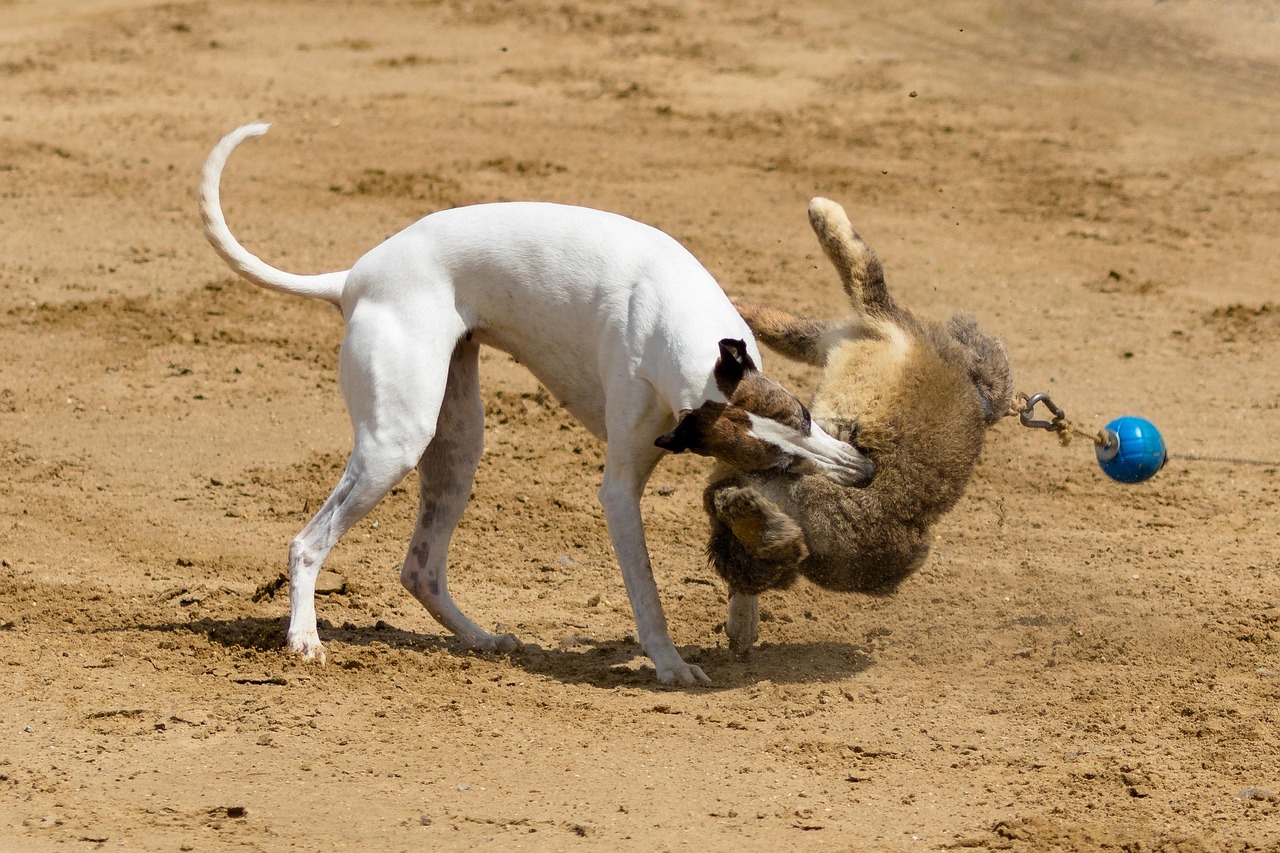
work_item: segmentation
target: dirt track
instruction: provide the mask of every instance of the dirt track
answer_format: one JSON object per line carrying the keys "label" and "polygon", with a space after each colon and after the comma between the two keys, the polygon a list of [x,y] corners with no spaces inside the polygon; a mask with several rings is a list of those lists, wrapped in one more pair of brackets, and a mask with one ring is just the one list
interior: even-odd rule
{"label": "dirt track", "polygon": [[[904,13],[899,2],[444,2],[181,3],[0,0],[0,664],[0,849],[282,850],[575,849],[1280,850],[1280,489],[1276,466],[1176,460],[1147,485],[1107,482],[1086,448],[1006,423],[995,429],[969,495],[940,528],[930,562],[891,599],[837,596],[806,586],[764,598],[763,646],[745,663],[730,657],[722,632],[725,591],[703,560],[702,461],[675,457],[657,471],[645,503],[651,547],[677,645],[716,680],[712,689],[662,690],[642,657],[595,496],[603,449],[503,354],[484,356],[487,452],[452,554],[454,590],[466,611],[542,647],[508,657],[467,654],[439,630],[396,581],[417,498],[411,481],[351,532],[331,557],[335,591],[319,600],[329,666],[302,665],[282,652],[286,544],[335,483],[351,437],[334,376],[341,321],[329,308],[267,293],[232,278],[200,237],[193,192],[203,156],[220,135],[250,118],[275,121],[273,133],[238,152],[223,185],[230,223],[255,252],[298,272],[340,269],[403,225],[439,207],[502,199],[546,199],[614,210],[666,229],[694,251],[730,292],[813,313],[841,313],[841,293],[804,220],[809,196],[837,198],[882,257],[898,298],[927,315],[967,311],[1007,339],[1020,389],[1048,391],[1086,429],[1129,411],[1157,421],[1174,451],[1280,461],[1280,6],[1274,0],[1042,3],[956,1]],[[814,374],[775,357],[767,369],[803,393]]]}

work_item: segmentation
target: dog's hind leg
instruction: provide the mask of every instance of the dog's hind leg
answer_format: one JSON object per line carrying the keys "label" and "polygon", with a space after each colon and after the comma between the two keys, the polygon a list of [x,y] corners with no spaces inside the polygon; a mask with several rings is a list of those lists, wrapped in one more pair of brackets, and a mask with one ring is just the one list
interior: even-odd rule
{"label": "dog's hind leg", "polygon": [[436,433],[418,465],[420,500],[418,519],[401,572],[401,582],[427,609],[436,620],[471,648],[507,651],[520,647],[518,640],[511,634],[495,635],[487,632],[461,612],[448,591],[446,572],[448,548],[452,534],[466,506],[483,448],[483,407],[479,385],[478,344],[464,339],[458,343],[453,354]]}
{"label": "dog's hind leg", "polygon": [[305,659],[326,659],[317,631],[314,596],[316,579],[323,562],[342,535],[364,516],[417,464],[433,437],[447,379],[451,350],[464,331],[460,321],[451,335],[447,323],[441,323],[443,334],[429,342],[399,326],[382,311],[356,311],[351,317],[340,357],[340,375],[354,431],[353,450],[339,483],[322,507],[291,543],[289,559],[290,575],[290,621],[287,637],[288,648]]}

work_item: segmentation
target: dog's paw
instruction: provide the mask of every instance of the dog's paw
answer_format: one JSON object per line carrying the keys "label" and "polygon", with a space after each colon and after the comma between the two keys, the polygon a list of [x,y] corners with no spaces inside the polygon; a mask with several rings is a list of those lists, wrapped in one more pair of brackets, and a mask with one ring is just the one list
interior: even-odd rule
{"label": "dog's paw", "polygon": [[523,643],[512,633],[495,634],[485,633],[473,639],[468,639],[467,644],[473,649],[484,652],[508,653],[517,651],[523,648]]}
{"label": "dog's paw", "polygon": [[287,646],[290,652],[305,661],[312,661],[324,665],[327,659],[326,651],[317,634],[313,633],[309,635],[289,635],[287,639]]}
{"label": "dog's paw", "polygon": [[658,680],[663,684],[669,686],[683,687],[699,685],[711,685],[711,680],[700,667],[680,661],[678,665],[660,667],[657,671]]}

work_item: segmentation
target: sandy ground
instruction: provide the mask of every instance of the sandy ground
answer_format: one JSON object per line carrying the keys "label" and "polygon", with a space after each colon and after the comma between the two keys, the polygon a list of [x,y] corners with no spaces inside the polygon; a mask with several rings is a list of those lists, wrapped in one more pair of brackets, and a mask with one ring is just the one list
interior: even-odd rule
{"label": "sandy ground", "polygon": [[[893,2],[599,2],[551,0],[170,3],[141,0],[0,0],[0,850],[726,849],[1280,851],[1280,378],[1280,5],[1273,0],[1142,0]],[[484,625],[502,624],[539,647],[506,657],[469,654],[442,632],[397,582],[417,495],[411,479],[347,536],[330,559],[331,591],[319,600],[328,667],[297,663],[282,650],[286,545],[334,484],[351,439],[334,372],[342,321],[327,307],[265,292],[232,278],[200,237],[193,190],[205,152],[223,132],[262,117],[275,129],[236,154],[223,186],[231,226],[263,257],[300,272],[339,269],[409,222],[440,207],[503,199],[558,200],[614,210],[663,228],[689,246],[730,292],[808,312],[840,314],[843,299],[804,219],[811,195],[839,199],[884,260],[898,297],[929,316],[968,311],[1007,340],[1020,389],[1048,391],[1086,429],[1128,412],[1156,420],[1175,453],[1246,457],[1254,462],[1175,460],[1149,484],[1122,487],[1103,478],[1087,445],[1066,447],[1009,419],[995,428],[968,495],[939,528],[931,560],[890,599],[840,596],[805,586],[765,597],[761,647],[745,662],[731,657],[722,630],[726,591],[703,561],[702,459],[672,458],[657,471],[645,502],[650,542],[676,643],[716,681],[709,689],[663,690],[642,655],[595,497],[603,449],[504,354],[484,356],[487,452],[451,557],[457,598]],[[814,374],[775,356],[766,368],[804,395]]]}

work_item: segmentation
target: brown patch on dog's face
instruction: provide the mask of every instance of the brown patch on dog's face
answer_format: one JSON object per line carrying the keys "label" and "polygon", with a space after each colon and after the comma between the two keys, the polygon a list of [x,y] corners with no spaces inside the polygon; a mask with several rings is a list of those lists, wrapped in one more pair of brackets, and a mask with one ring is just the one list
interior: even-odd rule
{"label": "brown patch on dog's face", "polygon": [[709,400],[698,408],[684,414],[674,430],[658,438],[655,445],[674,453],[687,451],[721,460],[740,470],[757,471],[780,467],[788,461],[787,456],[774,445],[753,436],[750,415],[743,409]]}
{"label": "brown patch on dog's face", "polygon": [[814,423],[807,409],[780,385],[757,371],[742,340],[725,339],[720,342],[721,356],[714,369],[715,382],[729,402],[708,401],[697,409],[685,412],[674,430],[658,438],[654,444],[675,453],[687,450],[700,455],[714,457],[742,471],[785,471],[793,473],[822,473],[843,485],[862,486],[874,475],[874,464],[850,445],[834,439]]}
{"label": "brown patch on dog's face", "polygon": [[763,376],[757,369],[742,340],[725,339],[720,341],[720,355],[713,373],[718,389],[730,400],[728,404],[712,401],[683,414],[676,428],[655,441],[657,446],[675,453],[686,451],[719,459],[741,470],[756,471],[784,467],[789,457],[772,443],[762,440],[753,433],[752,416],[771,420],[807,436],[811,427],[811,418],[802,404],[775,382]]}

